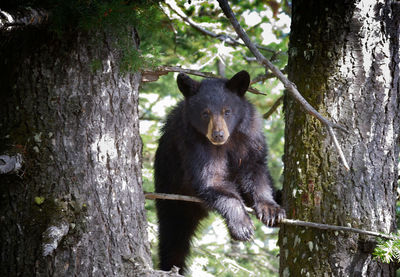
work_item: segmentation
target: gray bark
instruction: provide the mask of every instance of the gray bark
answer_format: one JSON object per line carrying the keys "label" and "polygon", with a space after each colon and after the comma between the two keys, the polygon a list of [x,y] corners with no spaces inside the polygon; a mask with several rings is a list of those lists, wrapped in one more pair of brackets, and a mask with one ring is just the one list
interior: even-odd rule
{"label": "gray bark", "polygon": [[45,31],[31,30],[5,35],[1,38],[0,81],[0,153],[19,153],[23,156],[24,168],[17,174],[0,175],[0,276],[152,276],[149,246],[147,239],[146,221],[141,183],[141,142],[139,134],[138,105],[138,90],[141,78],[140,73],[130,74],[121,74],[118,67],[118,52],[113,49],[112,37],[108,34],[99,34],[95,37],[88,34],[68,34],[61,40],[54,38]]}
{"label": "gray bark", "polygon": [[[341,165],[331,141],[321,124],[307,114],[288,96],[285,100],[286,129],[285,140],[284,201],[288,217],[310,221],[345,226],[349,226],[388,233],[396,230],[395,207],[399,157],[400,101],[399,63],[400,7],[397,1],[299,1],[293,1],[293,11],[289,53],[289,77],[313,106],[336,122],[346,127],[350,133],[338,133],[339,140],[350,166],[350,171],[346,171]],[[282,226],[280,233],[280,276],[395,276],[394,264],[383,264],[373,258],[372,254],[375,244],[374,238],[358,234],[323,231],[309,228]]]}

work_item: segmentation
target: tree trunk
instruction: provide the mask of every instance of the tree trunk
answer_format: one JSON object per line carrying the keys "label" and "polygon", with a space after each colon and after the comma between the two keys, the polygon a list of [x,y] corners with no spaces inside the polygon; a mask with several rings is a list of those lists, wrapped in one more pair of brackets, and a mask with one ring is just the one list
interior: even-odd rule
{"label": "tree trunk", "polygon": [[117,63],[118,53],[114,50],[111,36],[105,33],[92,36],[85,34],[66,35],[60,40],[53,37],[46,32],[31,29],[23,32],[2,35],[1,41],[0,132],[0,154],[23,154],[24,168],[16,174],[0,175],[1,200],[0,205],[0,249],[1,257],[0,276],[149,276],[144,273],[151,265],[149,246],[147,239],[147,225],[144,208],[144,198],[141,185],[141,142],[139,134],[138,105],[138,90],[141,74],[121,74]]}
{"label": "tree trunk", "polygon": [[[297,86],[307,100],[323,114],[345,127],[350,132],[346,133],[335,130],[351,169],[345,170],[326,131],[316,119],[305,114],[293,99],[286,97],[284,110],[286,115],[284,189],[283,193],[288,217],[309,221],[346,226],[388,233],[396,229],[395,207],[399,156],[400,97],[399,68],[399,30],[400,11],[399,4],[395,1],[312,1],[298,0],[293,2],[293,8],[289,55],[289,77]],[[282,226],[280,233],[280,276],[395,276],[394,264],[383,264],[373,258],[374,238],[351,233],[323,231],[309,228]]]}

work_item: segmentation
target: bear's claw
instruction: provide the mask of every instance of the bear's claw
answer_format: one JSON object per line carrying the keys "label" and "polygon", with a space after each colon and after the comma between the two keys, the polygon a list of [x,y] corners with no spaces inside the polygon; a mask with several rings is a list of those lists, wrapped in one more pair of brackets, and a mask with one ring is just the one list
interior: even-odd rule
{"label": "bear's claw", "polygon": [[286,217],[286,215],[285,210],[281,208],[278,204],[270,202],[264,202],[256,204],[254,208],[257,216],[266,226],[273,227],[277,225],[275,224],[281,222],[282,219]]}

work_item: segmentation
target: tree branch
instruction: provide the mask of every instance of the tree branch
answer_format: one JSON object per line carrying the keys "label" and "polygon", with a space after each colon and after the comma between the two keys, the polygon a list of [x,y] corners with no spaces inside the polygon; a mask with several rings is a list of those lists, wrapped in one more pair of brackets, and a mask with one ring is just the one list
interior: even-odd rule
{"label": "tree branch", "polygon": [[[188,74],[206,78],[221,78],[221,76],[219,76],[211,72],[202,72],[197,70],[187,69],[177,66],[160,66],[153,69],[146,69],[142,70],[142,82],[152,82],[157,81],[160,76],[168,74],[170,72],[176,72]],[[267,95],[264,93],[254,88],[250,87],[249,86],[248,91],[252,93],[262,95]]]}
{"label": "tree branch", "polygon": [[341,231],[357,233],[361,234],[366,235],[392,240],[397,240],[400,238],[389,234],[386,234],[372,231],[364,230],[356,228],[351,227],[339,226],[325,224],[317,223],[285,218],[280,222],[283,224],[288,225],[299,226],[315,228],[324,230],[335,231]]}
{"label": "tree branch", "polygon": [[0,31],[11,31],[15,29],[30,26],[38,26],[43,24],[48,21],[49,14],[47,11],[40,9],[25,8],[13,11],[8,11],[0,10]]}
{"label": "tree branch", "polygon": [[[272,73],[268,72],[267,73],[259,75],[255,78],[252,81],[251,79],[250,85],[255,84],[253,83],[263,82],[268,79],[275,78],[277,77]],[[284,69],[280,70],[283,74],[286,74],[286,66]]]}
{"label": "tree branch", "polygon": [[211,72],[202,72],[197,70],[187,69],[177,66],[160,66],[153,69],[146,69],[142,70],[142,82],[152,82],[158,80],[159,76],[165,75],[169,73],[170,72],[176,72],[188,74],[202,77],[207,78],[219,78],[221,77],[216,75]]}
{"label": "tree branch", "polygon": [[336,128],[346,132],[348,131],[345,128],[335,123],[331,122],[324,117],[319,113],[305,100],[297,89],[294,83],[291,82],[282,72],[260,53],[256,46],[252,43],[250,39],[237,20],[227,1],[228,0],[218,0],[221,8],[225,15],[229,20],[237,33],[257,59],[259,63],[263,65],[271,71],[284,85],[286,89],[303,107],[307,112],[315,117],[324,125],[325,125],[334,142],[335,147],[338,152],[344,166],[346,170],[350,170],[348,164],[339,144],[338,144],[333,128]]}
{"label": "tree branch", "polygon": [[[238,46],[236,45],[246,46],[244,43],[228,35],[222,34],[217,34],[201,27],[196,23],[194,22],[182,12],[175,9],[170,5],[167,3],[165,3],[168,7],[171,10],[176,14],[185,22],[192,27],[197,30],[201,33],[205,35],[210,36],[226,43],[232,46]],[[264,50],[269,52],[273,54],[273,56],[276,56],[280,54],[273,50],[263,46],[258,45],[254,45],[259,49]]]}
{"label": "tree branch", "polygon": [[276,110],[281,104],[283,100],[283,96],[282,96],[278,98],[273,105],[263,116],[264,119],[268,119]]}
{"label": "tree branch", "polygon": [[[332,231],[341,231],[357,233],[372,236],[393,240],[399,239],[400,238],[389,234],[380,233],[351,227],[339,226],[332,225],[319,223],[309,222],[299,220],[283,218],[278,224],[283,224],[287,225],[308,227]],[[186,201],[190,202],[203,203],[203,201],[197,197],[182,195],[173,194],[157,193],[144,192],[145,198],[151,200],[159,199],[170,200]],[[254,214],[254,210],[248,209],[253,214]]]}
{"label": "tree branch", "polygon": [[203,203],[203,201],[196,197],[188,196],[184,195],[172,194],[160,193],[144,192],[145,198],[151,200],[160,199],[171,200],[175,200],[191,202]]}

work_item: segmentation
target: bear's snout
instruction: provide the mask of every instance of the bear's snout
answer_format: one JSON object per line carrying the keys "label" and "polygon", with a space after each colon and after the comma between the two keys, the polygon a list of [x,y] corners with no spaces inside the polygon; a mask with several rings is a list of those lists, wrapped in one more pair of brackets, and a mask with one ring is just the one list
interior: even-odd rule
{"label": "bear's snout", "polygon": [[222,141],[224,137],[224,133],[221,129],[221,131],[213,131],[213,132],[212,136],[214,141]]}
{"label": "bear's snout", "polygon": [[216,115],[218,116],[212,115],[209,122],[208,126],[207,135],[206,135],[210,142],[215,145],[221,145],[225,144],[229,137],[229,131],[225,120],[222,116]]}
{"label": "bear's snout", "polygon": [[225,134],[223,130],[216,130],[212,132],[212,138],[211,142],[215,145],[221,145],[225,143],[227,139],[226,137],[225,139]]}

